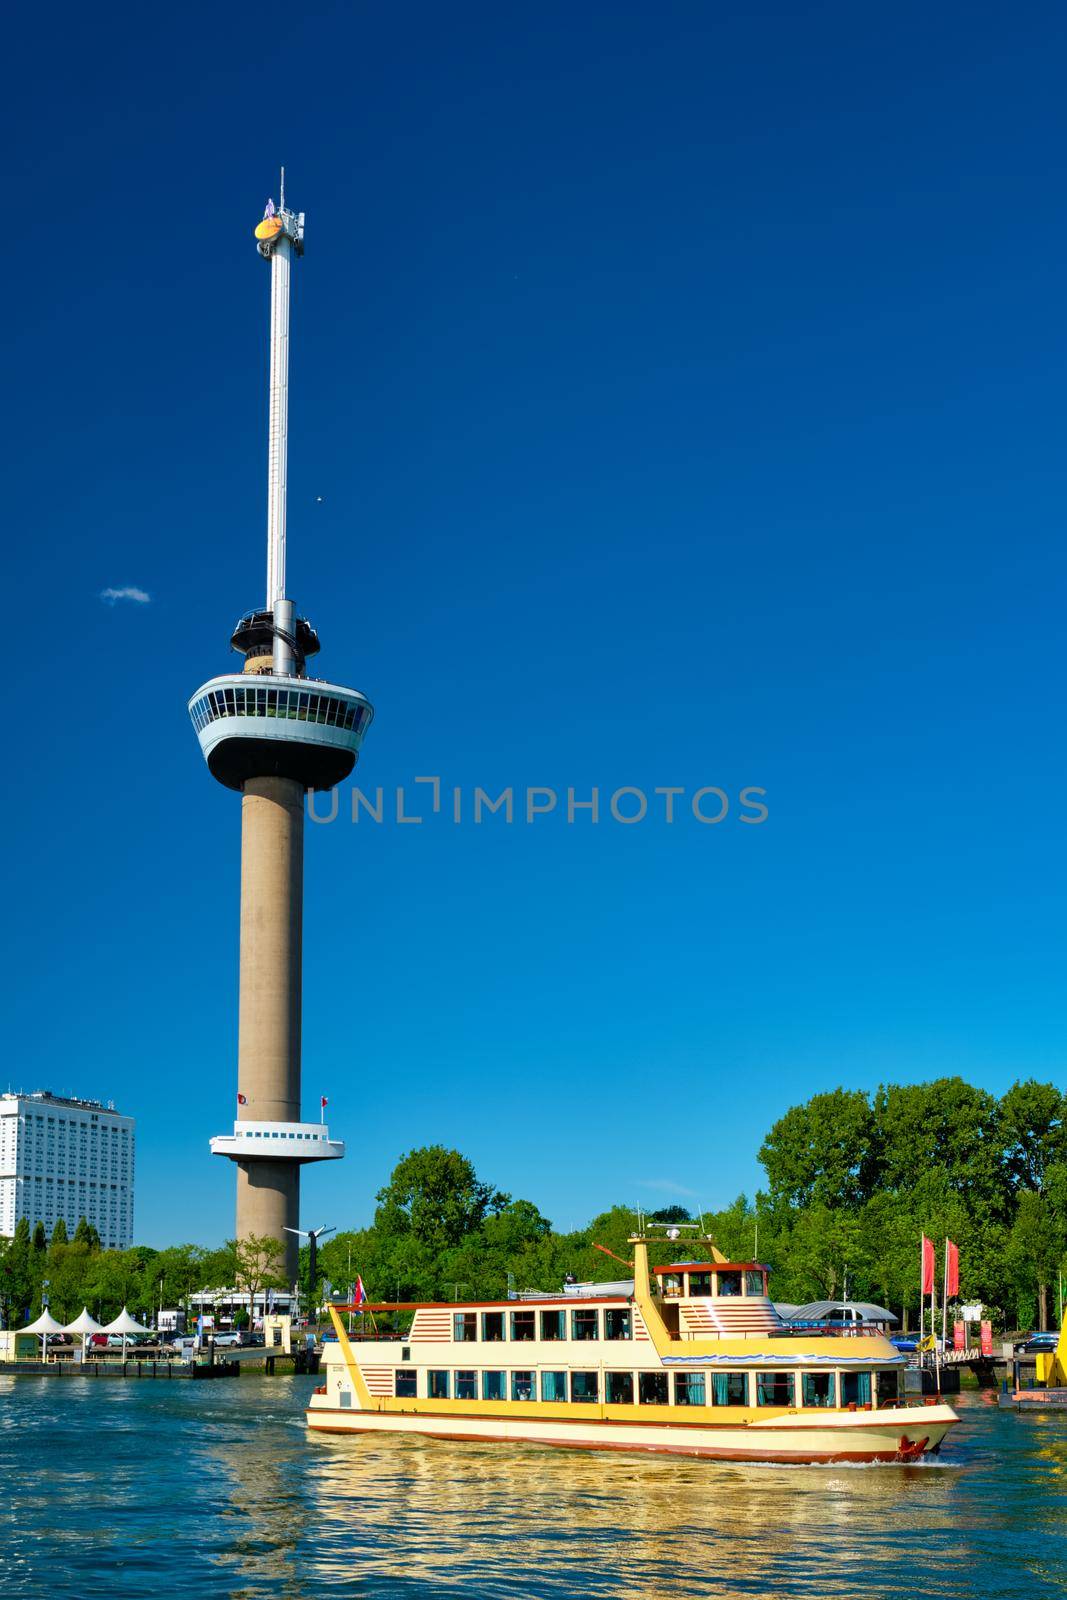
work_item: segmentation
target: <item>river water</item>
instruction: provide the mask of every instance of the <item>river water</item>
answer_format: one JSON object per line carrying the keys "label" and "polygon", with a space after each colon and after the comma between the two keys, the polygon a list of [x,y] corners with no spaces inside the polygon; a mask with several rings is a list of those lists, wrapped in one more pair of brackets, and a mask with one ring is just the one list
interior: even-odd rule
{"label": "river water", "polygon": [[1067,1592],[1067,1413],[1027,1416],[999,1410],[982,1394],[961,1397],[961,1423],[937,1462],[910,1467],[781,1468],[433,1441],[307,1435],[301,1409],[315,1379],[249,1377],[208,1383],[0,1377],[0,1547],[3,1600],[157,1597],[369,1597],[623,1597],[632,1600],[703,1596],[867,1600],[925,1597],[1053,1597]]}

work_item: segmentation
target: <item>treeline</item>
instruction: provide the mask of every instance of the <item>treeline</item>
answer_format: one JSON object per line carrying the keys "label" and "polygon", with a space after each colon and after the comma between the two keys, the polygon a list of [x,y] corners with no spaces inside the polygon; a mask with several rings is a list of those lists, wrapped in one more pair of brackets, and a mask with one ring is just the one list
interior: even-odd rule
{"label": "treeline", "polygon": [[[1001,1328],[1051,1327],[1058,1309],[1055,1290],[1067,1253],[1067,1104],[1057,1087],[1032,1081],[1017,1083],[1000,1099],[955,1077],[915,1086],[886,1086],[873,1095],[841,1089],[814,1097],[776,1121],[759,1150],[767,1188],[702,1218],[721,1249],[734,1260],[757,1257],[771,1266],[774,1299],[796,1303],[845,1295],[886,1304],[914,1328],[919,1311],[919,1234],[960,1246],[960,1299],[982,1301]],[[558,1233],[537,1206],[484,1183],[464,1155],[436,1145],[404,1155],[380,1194],[370,1227],[339,1233],[319,1247],[320,1272],[341,1295],[359,1274],[372,1301],[501,1298],[512,1288],[557,1289],[566,1275],[599,1281],[626,1276],[635,1214],[632,1204],[616,1204],[575,1232]],[[279,1281],[269,1250],[177,1248],[104,1251],[84,1225],[69,1242],[60,1223],[50,1241],[22,1223],[0,1261],[0,1302],[7,1325],[39,1310],[46,1281],[54,1315],[70,1321],[85,1303],[101,1322],[127,1305],[142,1318],[204,1286],[268,1286]],[[686,1220],[684,1209],[673,1207],[652,1214],[661,1221]]]}
{"label": "treeline", "polygon": [[[961,1300],[981,1300],[1001,1327],[1048,1327],[1056,1321],[1059,1272],[1067,1265],[1067,1102],[1058,1087],[1033,1080],[1017,1083],[1000,1099],[955,1077],[912,1086],[888,1085],[873,1095],[841,1089],[816,1096],[786,1113],[768,1132],[760,1151],[767,1189],[704,1216],[705,1227],[733,1259],[759,1258],[772,1268],[771,1290],[776,1300],[795,1303],[847,1295],[888,1305],[912,1328],[919,1318],[919,1236],[959,1244]],[[324,1245],[319,1260],[335,1285],[347,1285],[358,1270],[372,1300],[499,1296],[509,1287],[556,1289],[566,1273],[600,1281],[625,1275],[625,1267],[594,1247],[600,1244],[627,1261],[635,1217],[632,1205],[615,1205],[578,1232],[559,1234],[531,1201],[513,1199],[478,1181],[470,1162],[454,1151],[431,1148],[405,1156],[380,1196],[372,1227],[336,1237]],[[652,1214],[659,1220],[685,1220],[687,1213],[677,1206]]]}
{"label": "treeline", "polygon": [[82,1220],[70,1239],[64,1221],[58,1221],[49,1239],[41,1222],[31,1231],[27,1220],[21,1219],[0,1258],[0,1313],[5,1327],[19,1326],[39,1313],[47,1295],[51,1312],[61,1322],[73,1321],[85,1305],[102,1324],[113,1319],[125,1304],[138,1318],[147,1319],[161,1305],[179,1305],[189,1294],[207,1284],[233,1285],[238,1259],[233,1244],[212,1251],[187,1244],[161,1250],[139,1245],[126,1250],[102,1249],[96,1229]]}

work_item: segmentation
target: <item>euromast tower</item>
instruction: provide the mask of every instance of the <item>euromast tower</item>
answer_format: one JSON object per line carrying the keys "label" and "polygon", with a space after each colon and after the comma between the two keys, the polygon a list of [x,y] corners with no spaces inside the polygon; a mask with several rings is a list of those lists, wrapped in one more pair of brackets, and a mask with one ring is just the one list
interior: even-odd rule
{"label": "euromast tower", "polygon": [[319,636],[286,595],[286,530],[290,281],[294,260],[304,254],[304,214],[286,209],[283,169],[279,208],[270,203],[255,233],[259,254],[269,262],[271,275],[267,511],[267,574],[265,606],[239,618],[230,646],[245,657],[243,671],[210,679],[191,698],[188,709],[210,772],[222,784],[242,795],[239,1023],[237,1116],[232,1133],[210,1139],[212,1152],[236,1163],[236,1237],[272,1236],[283,1246],[287,1280],[296,1282],[298,1228],[300,1167],[307,1162],[344,1157],[344,1143],[331,1139],[325,1123],[301,1121],[301,1027],[304,793],[332,788],[351,773],[374,709],[360,692],[307,676],[306,661],[319,651]]}

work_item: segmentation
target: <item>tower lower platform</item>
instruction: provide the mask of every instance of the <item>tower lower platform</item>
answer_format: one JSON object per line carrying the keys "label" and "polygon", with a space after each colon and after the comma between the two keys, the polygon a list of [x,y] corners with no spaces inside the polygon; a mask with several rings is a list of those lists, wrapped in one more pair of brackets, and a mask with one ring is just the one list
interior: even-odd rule
{"label": "tower lower platform", "polygon": [[320,1124],[237,1119],[231,1135],[219,1135],[210,1140],[212,1153],[233,1160],[238,1169],[237,1188],[236,1237],[242,1239],[267,1236],[280,1240],[284,1251],[282,1266],[287,1284],[297,1281],[299,1240],[289,1230],[299,1228],[299,1168],[309,1162],[342,1159],[345,1153],[344,1142],[330,1139],[328,1128]]}

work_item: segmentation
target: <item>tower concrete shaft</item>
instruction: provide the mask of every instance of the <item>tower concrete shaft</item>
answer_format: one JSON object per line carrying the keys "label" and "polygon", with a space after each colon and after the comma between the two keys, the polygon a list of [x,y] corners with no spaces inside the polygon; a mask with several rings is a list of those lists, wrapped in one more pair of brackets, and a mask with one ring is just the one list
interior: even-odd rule
{"label": "tower concrete shaft", "polygon": [[[295,779],[271,776],[248,779],[242,795],[241,905],[238,1081],[243,1101],[238,1107],[238,1121],[297,1123],[300,1118],[304,789]],[[237,1237],[271,1235],[286,1243],[286,1277],[291,1283],[296,1275],[297,1241],[281,1230],[298,1227],[299,1168],[290,1161],[259,1161],[239,1164],[237,1195]]]}

